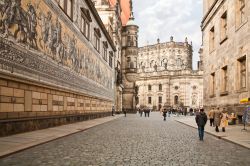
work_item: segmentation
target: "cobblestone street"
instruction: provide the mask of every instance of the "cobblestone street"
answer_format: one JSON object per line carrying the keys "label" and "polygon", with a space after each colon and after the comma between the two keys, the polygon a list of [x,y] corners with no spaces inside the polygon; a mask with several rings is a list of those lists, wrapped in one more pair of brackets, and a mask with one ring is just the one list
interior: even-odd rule
{"label": "cobblestone street", "polygon": [[172,118],[168,118],[164,123],[162,116],[158,113],[151,113],[150,117],[141,117],[138,115],[129,115],[107,123],[94,127],[83,132],[79,133],[38,146],[7,157],[0,160],[0,166],[11,165],[25,166],[32,165],[36,166],[39,165],[71,165],[83,166],[92,165],[116,165],[114,166],[123,165],[139,166],[146,165],[179,165],[192,166],[196,165],[221,166],[246,166],[250,165],[250,150],[234,144],[216,138],[206,133],[204,142],[199,141],[197,130],[177,122]]}

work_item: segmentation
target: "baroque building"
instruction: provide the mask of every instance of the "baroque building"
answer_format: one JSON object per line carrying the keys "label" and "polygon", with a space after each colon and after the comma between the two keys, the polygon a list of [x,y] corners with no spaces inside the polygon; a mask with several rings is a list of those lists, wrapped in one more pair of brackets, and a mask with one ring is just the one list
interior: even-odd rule
{"label": "baroque building", "polygon": [[114,58],[117,48],[105,27],[94,5],[91,0],[5,0],[0,3],[1,14],[0,15],[0,121],[0,136],[9,134],[54,126],[82,120],[110,115],[111,109],[115,99],[115,87],[114,83],[115,77],[115,73]]}
{"label": "baroque building", "polygon": [[138,53],[138,58],[136,62],[136,66],[138,67],[138,79],[136,80],[137,92],[137,100],[138,107],[148,107],[154,110],[158,110],[163,107],[170,107],[170,106],[175,108],[181,106],[187,108],[198,108],[203,106],[203,80],[202,76],[203,72],[202,70],[192,70],[192,58],[193,52],[192,45],[188,43],[187,39],[186,37],[185,42],[175,42],[172,36],[169,42],[160,43],[160,40],[158,39],[156,44],[144,46],[139,48]]}
{"label": "baroque building", "polygon": [[250,16],[250,2],[247,0],[204,0],[203,3],[203,18],[201,28],[202,28],[203,42],[203,49],[204,79],[204,106],[208,109],[217,106],[226,109],[229,113],[233,112],[237,114],[240,122],[241,118],[245,106],[238,103],[242,98],[246,98],[250,97],[250,64],[249,58],[250,54],[250,22],[249,24]]}

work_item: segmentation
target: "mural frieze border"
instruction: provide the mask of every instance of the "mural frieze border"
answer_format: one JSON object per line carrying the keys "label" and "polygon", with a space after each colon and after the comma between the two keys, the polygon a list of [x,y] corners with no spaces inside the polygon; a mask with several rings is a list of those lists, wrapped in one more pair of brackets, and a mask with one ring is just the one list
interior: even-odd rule
{"label": "mural frieze border", "polygon": [[113,100],[113,91],[105,88],[101,85],[91,80],[77,74],[70,69],[63,66],[55,63],[48,58],[43,58],[42,55],[40,56],[28,50],[23,49],[22,47],[14,44],[7,40],[0,38],[0,63],[6,67],[1,69],[4,71],[11,72],[14,76],[15,74],[24,75],[30,77],[35,80],[42,82],[39,80],[45,80],[56,87],[61,86],[65,87],[74,91],[78,91],[87,95],[90,95],[94,97],[105,98],[103,99]]}

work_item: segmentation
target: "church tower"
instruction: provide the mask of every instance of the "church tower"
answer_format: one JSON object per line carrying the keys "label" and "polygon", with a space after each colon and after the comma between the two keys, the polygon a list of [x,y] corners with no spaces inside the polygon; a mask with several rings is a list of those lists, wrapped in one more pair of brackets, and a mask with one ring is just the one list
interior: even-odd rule
{"label": "church tower", "polygon": [[135,82],[137,79],[137,67],[138,47],[138,29],[139,27],[135,24],[134,19],[133,13],[132,0],[130,0],[130,11],[131,11],[129,20],[122,30],[122,73],[124,89],[123,92],[123,108],[128,112],[134,112],[136,104],[136,99],[135,101],[137,95],[136,93],[137,91],[135,86]]}

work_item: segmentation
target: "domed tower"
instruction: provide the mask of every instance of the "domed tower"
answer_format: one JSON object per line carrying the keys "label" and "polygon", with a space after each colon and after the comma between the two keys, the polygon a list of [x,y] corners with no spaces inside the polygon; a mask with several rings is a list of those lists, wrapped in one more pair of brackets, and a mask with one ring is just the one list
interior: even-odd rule
{"label": "domed tower", "polygon": [[135,111],[136,101],[135,99],[137,94],[136,93],[135,81],[137,80],[137,66],[138,46],[138,29],[139,27],[135,24],[134,19],[132,5],[132,0],[130,0],[130,10],[131,12],[130,17],[127,23],[123,28],[122,33],[122,67],[123,83],[124,87],[123,94],[123,108],[128,112],[133,112]]}

